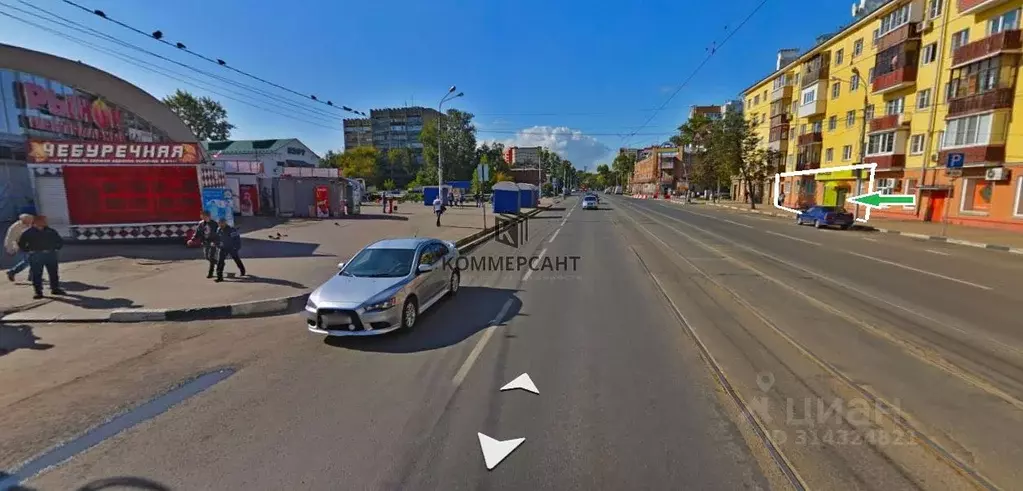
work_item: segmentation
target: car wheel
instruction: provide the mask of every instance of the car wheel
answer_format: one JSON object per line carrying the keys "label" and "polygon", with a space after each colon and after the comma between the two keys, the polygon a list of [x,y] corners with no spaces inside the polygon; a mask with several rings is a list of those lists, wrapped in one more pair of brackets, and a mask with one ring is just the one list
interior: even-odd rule
{"label": "car wheel", "polygon": [[819,219],[814,221],[814,227],[818,229],[824,228],[822,223]]}
{"label": "car wheel", "polygon": [[456,295],[459,290],[460,284],[460,272],[456,271],[451,274],[449,281],[449,295],[452,296]]}
{"label": "car wheel", "polygon": [[404,302],[402,313],[402,327],[406,330],[411,330],[415,325],[418,315],[418,304],[415,298],[409,298]]}
{"label": "car wheel", "polygon": [[852,226],[852,224],[848,224],[846,225],[842,225],[841,228],[843,230],[849,230]]}
{"label": "car wheel", "polygon": [[801,226],[803,223],[801,217],[797,216],[796,215],[795,222],[796,224]]}

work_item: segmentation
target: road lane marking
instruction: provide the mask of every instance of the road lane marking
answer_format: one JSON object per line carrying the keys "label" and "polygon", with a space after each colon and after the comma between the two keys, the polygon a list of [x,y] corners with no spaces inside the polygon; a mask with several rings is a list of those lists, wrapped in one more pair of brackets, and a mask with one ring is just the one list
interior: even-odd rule
{"label": "road lane marking", "polygon": [[486,344],[492,336],[496,326],[501,324],[513,304],[513,299],[509,298],[484,332],[482,336],[454,376],[453,383],[456,388],[462,383],[471,368],[482,352]]}
{"label": "road lane marking", "polygon": [[754,227],[746,224],[741,223],[727,219],[723,219],[723,221],[739,226],[751,229],[755,228]]}
{"label": "road lane marking", "polygon": [[929,249],[925,250],[930,253],[945,256],[950,256],[950,254],[946,252]]}
{"label": "road lane marking", "polygon": [[801,242],[817,246],[822,246],[822,244],[820,243],[807,240],[787,235],[768,230],[764,231],[769,234]]}
{"label": "road lane marking", "polygon": [[987,286],[936,273],[890,261],[850,251],[844,251],[850,254],[859,257],[876,261],[885,264],[901,268],[923,274],[974,287],[985,290],[992,290],[992,288]]}
{"label": "road lane marking", "polygon": [[863,237],[862,239],[867,241],[876,242],[877,242],[877,240],[873,238]]}
{"label": "road lane marking", "polygon": [[[531,276],[534,270],[533,270],[531,266],[524,275],[522,279],[523,282],[527,281]],[[536,256],[537,261],[541,260],[545,255],[547,251],[547,248],[544,248],[537,257]]]}
{"label": "road lane marking", "polygon": [[559,227],[554,233],[549,240],[548,243],[553,243],[557,236],[560,232],[561,231],[561,227]]}

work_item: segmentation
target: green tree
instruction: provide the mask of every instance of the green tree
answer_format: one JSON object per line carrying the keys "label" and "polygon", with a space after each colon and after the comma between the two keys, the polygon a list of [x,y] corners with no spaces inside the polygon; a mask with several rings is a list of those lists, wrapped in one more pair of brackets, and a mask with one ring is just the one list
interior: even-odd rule
{"label": "green tree", "polygon": [[332,150],[328,150],[320,160],[318,166],[324,168],[341,168],[341,163],[340,159],[341,153]]}
{"label": "green tree", "polygon": [[392,148],[381,158],[378,173],[381,179],[391,179],[397,183],[402,182],[408,182],[415,173],[414,157],[410,148]]}
{"label": "green tree", "polygon": [[396,185],[394,180],[390,179],[386,179],[381,185],[382,189],[389,191],[392,190],[396,189]]}
{"label": "green tree", "polygon": [[332,166],[339,168],[343,176],[350,178],[358,177],[363,178],[368,182],[376,182],[379,155],[379,151],[372,147],[358,147],[346,151],[338,156]]}
{"label": "green tree", "polygon": [[209,97],[197,97],[186,91],[177,88],[174,94],[165,97],[162,102],[188,126],[198,141],[218,141],[227,140],[230,136],[231,130],[236,127],[229,123],[226,109],[217,101]]}
{"label": "green tree", "polygon": [[738,176],[749,198],[751,210],[756,208],[757,187],[762,186],[770,173],[772,167],[771,163],[777,159],[777,151],[762,149],[761,138],[757,135],[754,125],[737,112],[730,112],[721,120],[714,122],[708,141],[706,159],[711,161],[717,167],[719,176],[723,179],[729,179],[733,176]]}
{"label": "green tree", "polygon": [[712,138],[721,127],[718,121],[714,121],[699,113],[678,128],[678,133],[670,139],[671,144],[689,150],[692,159],[691,164],[691,174],[689,178],[691,182],[705,188],[713,188],[717,189],[723,176],[727,179],[727,165],[708,154]]}
{"label": "green tree", "polygon": [[438,126],[440,126],[440,140],[443,153],[444,181],[461,180],[470,180],[477,161],[476,129],[472,122],[473,114],[455,109],[449,109],[446,114],[439,118],[425,121],[419,140],[423,145],[424,163],[417,176],[418,181],[437,185],[437,160]]}
{"label": "green tree", "polygon": [[623,186],[628,182],[634,170],[636,162],[636,155],[630,152],[631,153],[619,153],[612,162],[611,169],[616,178],[616,181]]}

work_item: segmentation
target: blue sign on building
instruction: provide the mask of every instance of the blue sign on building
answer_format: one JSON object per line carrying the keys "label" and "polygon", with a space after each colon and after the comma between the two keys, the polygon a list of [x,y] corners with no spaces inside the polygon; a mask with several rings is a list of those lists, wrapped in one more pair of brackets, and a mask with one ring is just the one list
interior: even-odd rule
{"label": "blue sign on building", "polygon": [[965,153],[949,153],[947,159],[946,167],[951,169],[958,168],[962,168],[965,160]]}

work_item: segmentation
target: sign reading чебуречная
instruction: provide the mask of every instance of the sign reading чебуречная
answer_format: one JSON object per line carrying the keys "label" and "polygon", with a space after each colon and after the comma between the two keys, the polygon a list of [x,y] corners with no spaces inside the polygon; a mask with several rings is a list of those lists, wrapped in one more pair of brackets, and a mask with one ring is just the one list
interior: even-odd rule
{"label": "sign reading \u0447\u0435\u0431\u0443\u0440\u0435\u0447\u043d\u0430\u044f", "polygon": [[492,255],[490,256],[463,256],[453,259],[449,258],[444,260],[443,265],[444,269],[456,269],[460,271],[505,272],[524,271],[529,270],[539,272],[547,271],[554,272],[574,272],[578,270],[578,261],[581,256],[545,256],[535,255],[531,256],[517,255]]}

